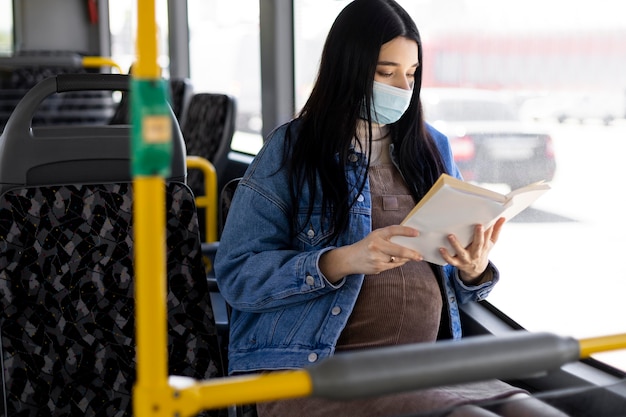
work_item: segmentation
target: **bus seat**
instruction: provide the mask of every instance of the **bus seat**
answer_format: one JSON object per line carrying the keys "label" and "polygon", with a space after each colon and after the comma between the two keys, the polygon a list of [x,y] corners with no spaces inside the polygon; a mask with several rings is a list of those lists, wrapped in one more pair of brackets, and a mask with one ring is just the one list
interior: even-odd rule
{"label": "bus seat", "polygon": [[189,104],[193,95],[193,87],[190,79],[186,78],[172,78],[169,80],[170,92],[170,102],[175,116],[179,122],[185,119],[185,115]]}
{"label": "bus seat", "polygon": [[[224,187],[223,181],[228,161],[228,155],[235,129],[236,107],[236,102],[233,97],[225,94],[203,93],[198,93],[193,95],[187,109],[185,117],[181,125],[188,155],[195,155],[205,158],[214,166],[217,176],[219,189]],[[202,172],[195,170],[188,173],[187,183],[196,195],[202,195],[204,189]],[[200,215],[201,220],[206,216]]]}
{"label": "bus seat", "polygon": [[[169,80],[170,94],[169,100],[175,117],[180,124],[183,119],[193,93],[193,87],[190,80],[186,78],[174,78]],[[122,92],[121,98],[115,109],[113,114],[108,123],[111,125],[130,124],[130,97],[128,92]]]}
{"label": "bus seat", "polygon": [[[75,52],[57,51],[22,51],[13,56],[0,57],[0,132],[1,132],[13,109],[27,91],[46,78],[60,74],[97,73],[101,72],[101,68],[87,68],[82,65],[83,56]],[[36,112],[32,119],[33,126],[60,124],[99,124],[106,123],[114,112],[116,104],[111,91],[81,91],[53,95],[46,98]]]}
{"label": "bus seat", "polygon": [[[227,370],[228,366],[228,349],[230,325],[230,307],[220,293],[216,278],[215,273],[212,267],[219,244],[219,242],[202,243],[202,251],[203,255],[209,262],[210,267],[207,276],[213,309],[214,311],[219,343],[224,369]],[[218,212],[219,222],[218,221],[220,235],[226,220],[234,194],[241,178],[235,178],[228,181],[221,190],[219,198],[220,204]],[[246,404],[235,407],[235,412],[237,417],[257,417],[256,406],[253,404]]]}
{"label": "bus seat", "polygon": [[[218,288],[215,273],[212,267],[219,244],[219,242],[212,242],[202,243],[202,252],[206,259],[209,266],[207,277],[209,284],[209,288],[212,293],[214,309],[219,311],[219,316],[217,312],[215,317],[218,333],[221,339],[221,344],[224,354],[227,350],[229,327],[229,308],[221,295]],[[234,193],[241,178],[236,178],[227,182],[221,191],[219,196],[220,206],[218,211],[219,223],[218,225],[220,234],[223,228]]]}
{"label": "bus seat", "polygon": [[130,96],[128,91],[123,91],[119,102],[115,108],[114,112],[108,122],[109,125],[127,125],[131,123],[130,118]]}
{"label": "bus seat", "polygon": [[[0,139],[0,315],[1,381],[5,415],[35,416],[44,415],[105,415],[132,416],[132,390],[135,380],[135,345],[134,310],[132,188],[128,157],[130,144],[130,127],[115,126],[31,128],[27,120],[42,97],[57,90],[106,88],[123,89],[128,85],[127,75],[57,76],[40,83],[25,96],[11,116]],[[174,123],[175,149],[172,164],[172,174],[165,187],[167,210],[166,234],[169,373],[204,380],[224,375],[201,250],[194,196],[184,182],[184,149],[178,124]],[[225,410],[214,410],[203,415],[222,416]]]}
{"label": "bus seat", "polygon": [[[10,117],[0,138],[0,194],[9,188],[36,185],[70,184],[77,180],[87,183],[122,181],[132,180],[130,166],[131,160],[129,140],[131,129],[130,125],[119,126],[99,125],[45,126],[31,127],[31,120],[38,106],[47,96],[62,92],[91,90],[95,84],[104,89],[124,91],[128,89],[129,76],[116,74],[64,74],[47,78],[30,90],[18,104]],[[184,182],[186,178],[185,149],[178,124],[173,116],[173,151],[170,180]]]}
{"label": "bus seat", "polygon": [[[181,126],[186,145],[187,154],[200,156],[210,161],[216,170],[220,188],[225,185],[222,181],[228,160],[229,153],[235,129],[236,109],[236,102],[234,97],[225,94],[205,93],[198,93],[193,95],[187,109],[186,114]],[[200,185],[202,180],[200,176],[189,174],[188,183],[193,190],[202,189]]]}
{"label": "bus seat", "polygon": [[[209,284],[209,288],[214,299],[214,309],[219,310],[220,314],[215,317],[218,333],[221,339],[221,346],[226,354],[229,329],[229,308],[221,295],[218,288],[213,265],[216,253],[219,246],[219,241],[217,242],[208,242],[202,243],[201,250],[206,259],[209,266],[207,277]],[[229,181],[221,191],[219,196],[220,206],[218,211],[219,221],[218,225],[220,233],[223,228],[234,193],[241,178],[236,178]]]}

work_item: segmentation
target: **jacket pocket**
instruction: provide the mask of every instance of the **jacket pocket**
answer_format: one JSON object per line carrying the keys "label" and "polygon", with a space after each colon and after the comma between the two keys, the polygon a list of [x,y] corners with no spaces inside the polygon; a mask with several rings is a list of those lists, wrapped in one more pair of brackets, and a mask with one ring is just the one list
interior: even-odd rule
{"label": "jacket pocket", "polygon": [[314,212],[308,220],[306,213],[299,214],[298,223],[300,225],[306,225],[301,227],[296,236],[296,243],[299,250],[306,251],[317,250],[326,247],[328,243],[327,241],[328,237],[332,234],[333,230],[328,219],[322,217],[320,213],[316,213]]}
{"label": "jacket pocket", "polygon": [[311,311],[315,303],[314,299],[304,304],[289,308],[261,314],[242,314],[233,326],[233,336],[238,335],[238,340],[235,344],[239,350],[256,349],[264,347],[284,347],[293,345],[302,346],[311,346],[315,345],[314,335],[318,332],[316,330],[320,325],[315,321],[319,319]]}

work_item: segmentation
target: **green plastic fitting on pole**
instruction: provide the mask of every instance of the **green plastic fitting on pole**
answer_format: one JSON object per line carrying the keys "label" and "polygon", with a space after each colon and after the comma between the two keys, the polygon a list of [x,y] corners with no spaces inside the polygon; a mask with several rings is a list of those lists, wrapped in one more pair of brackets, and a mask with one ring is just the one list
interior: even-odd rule
{"label": "green plastic fitting on pole", "polygon": [[158,176],[165,177],[170,176],[172,152],[172,117],[168,102],[168,90],[166,81],[162,79],[131,79],[131,105],[132,133],[131,151],[132,163],[132,177],[143,176]]}

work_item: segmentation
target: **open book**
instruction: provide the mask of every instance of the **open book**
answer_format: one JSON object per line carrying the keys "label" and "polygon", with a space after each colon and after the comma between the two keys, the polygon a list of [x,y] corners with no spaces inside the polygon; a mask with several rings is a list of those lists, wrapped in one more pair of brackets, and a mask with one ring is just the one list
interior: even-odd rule
{"label": "open book", "polygon": [[474,229],[477,224],[482,224],[487,228],[493,225],[502,216],[508,221],[525,209],[550,188],[548,184],[542,181],[517,189],[505,195],[464,181],[448,175],[444,173],[421,200],[406,217],[401,224],[417,229],[421,233],[417,238],[397,236],[391,238],[392,242],[405,246],[420,252],[426,261],[445,266],[446,262],[440,255],[439,248],[444,247],[451,253],[455,253],[446,237],[450,234],[454,234],[464,248],[473,240]]}

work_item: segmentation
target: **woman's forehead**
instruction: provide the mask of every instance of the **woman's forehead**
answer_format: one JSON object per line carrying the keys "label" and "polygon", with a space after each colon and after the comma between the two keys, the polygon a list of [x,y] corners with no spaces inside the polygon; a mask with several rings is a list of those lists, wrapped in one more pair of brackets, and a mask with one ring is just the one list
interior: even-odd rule
{"label": "woman's forehead", "polygon": [[378,65],[395,65],[412,66],[419,64],[418,53],[418,43],[411,39],[403,37],[397,37],[382,45],[379,54]]}

